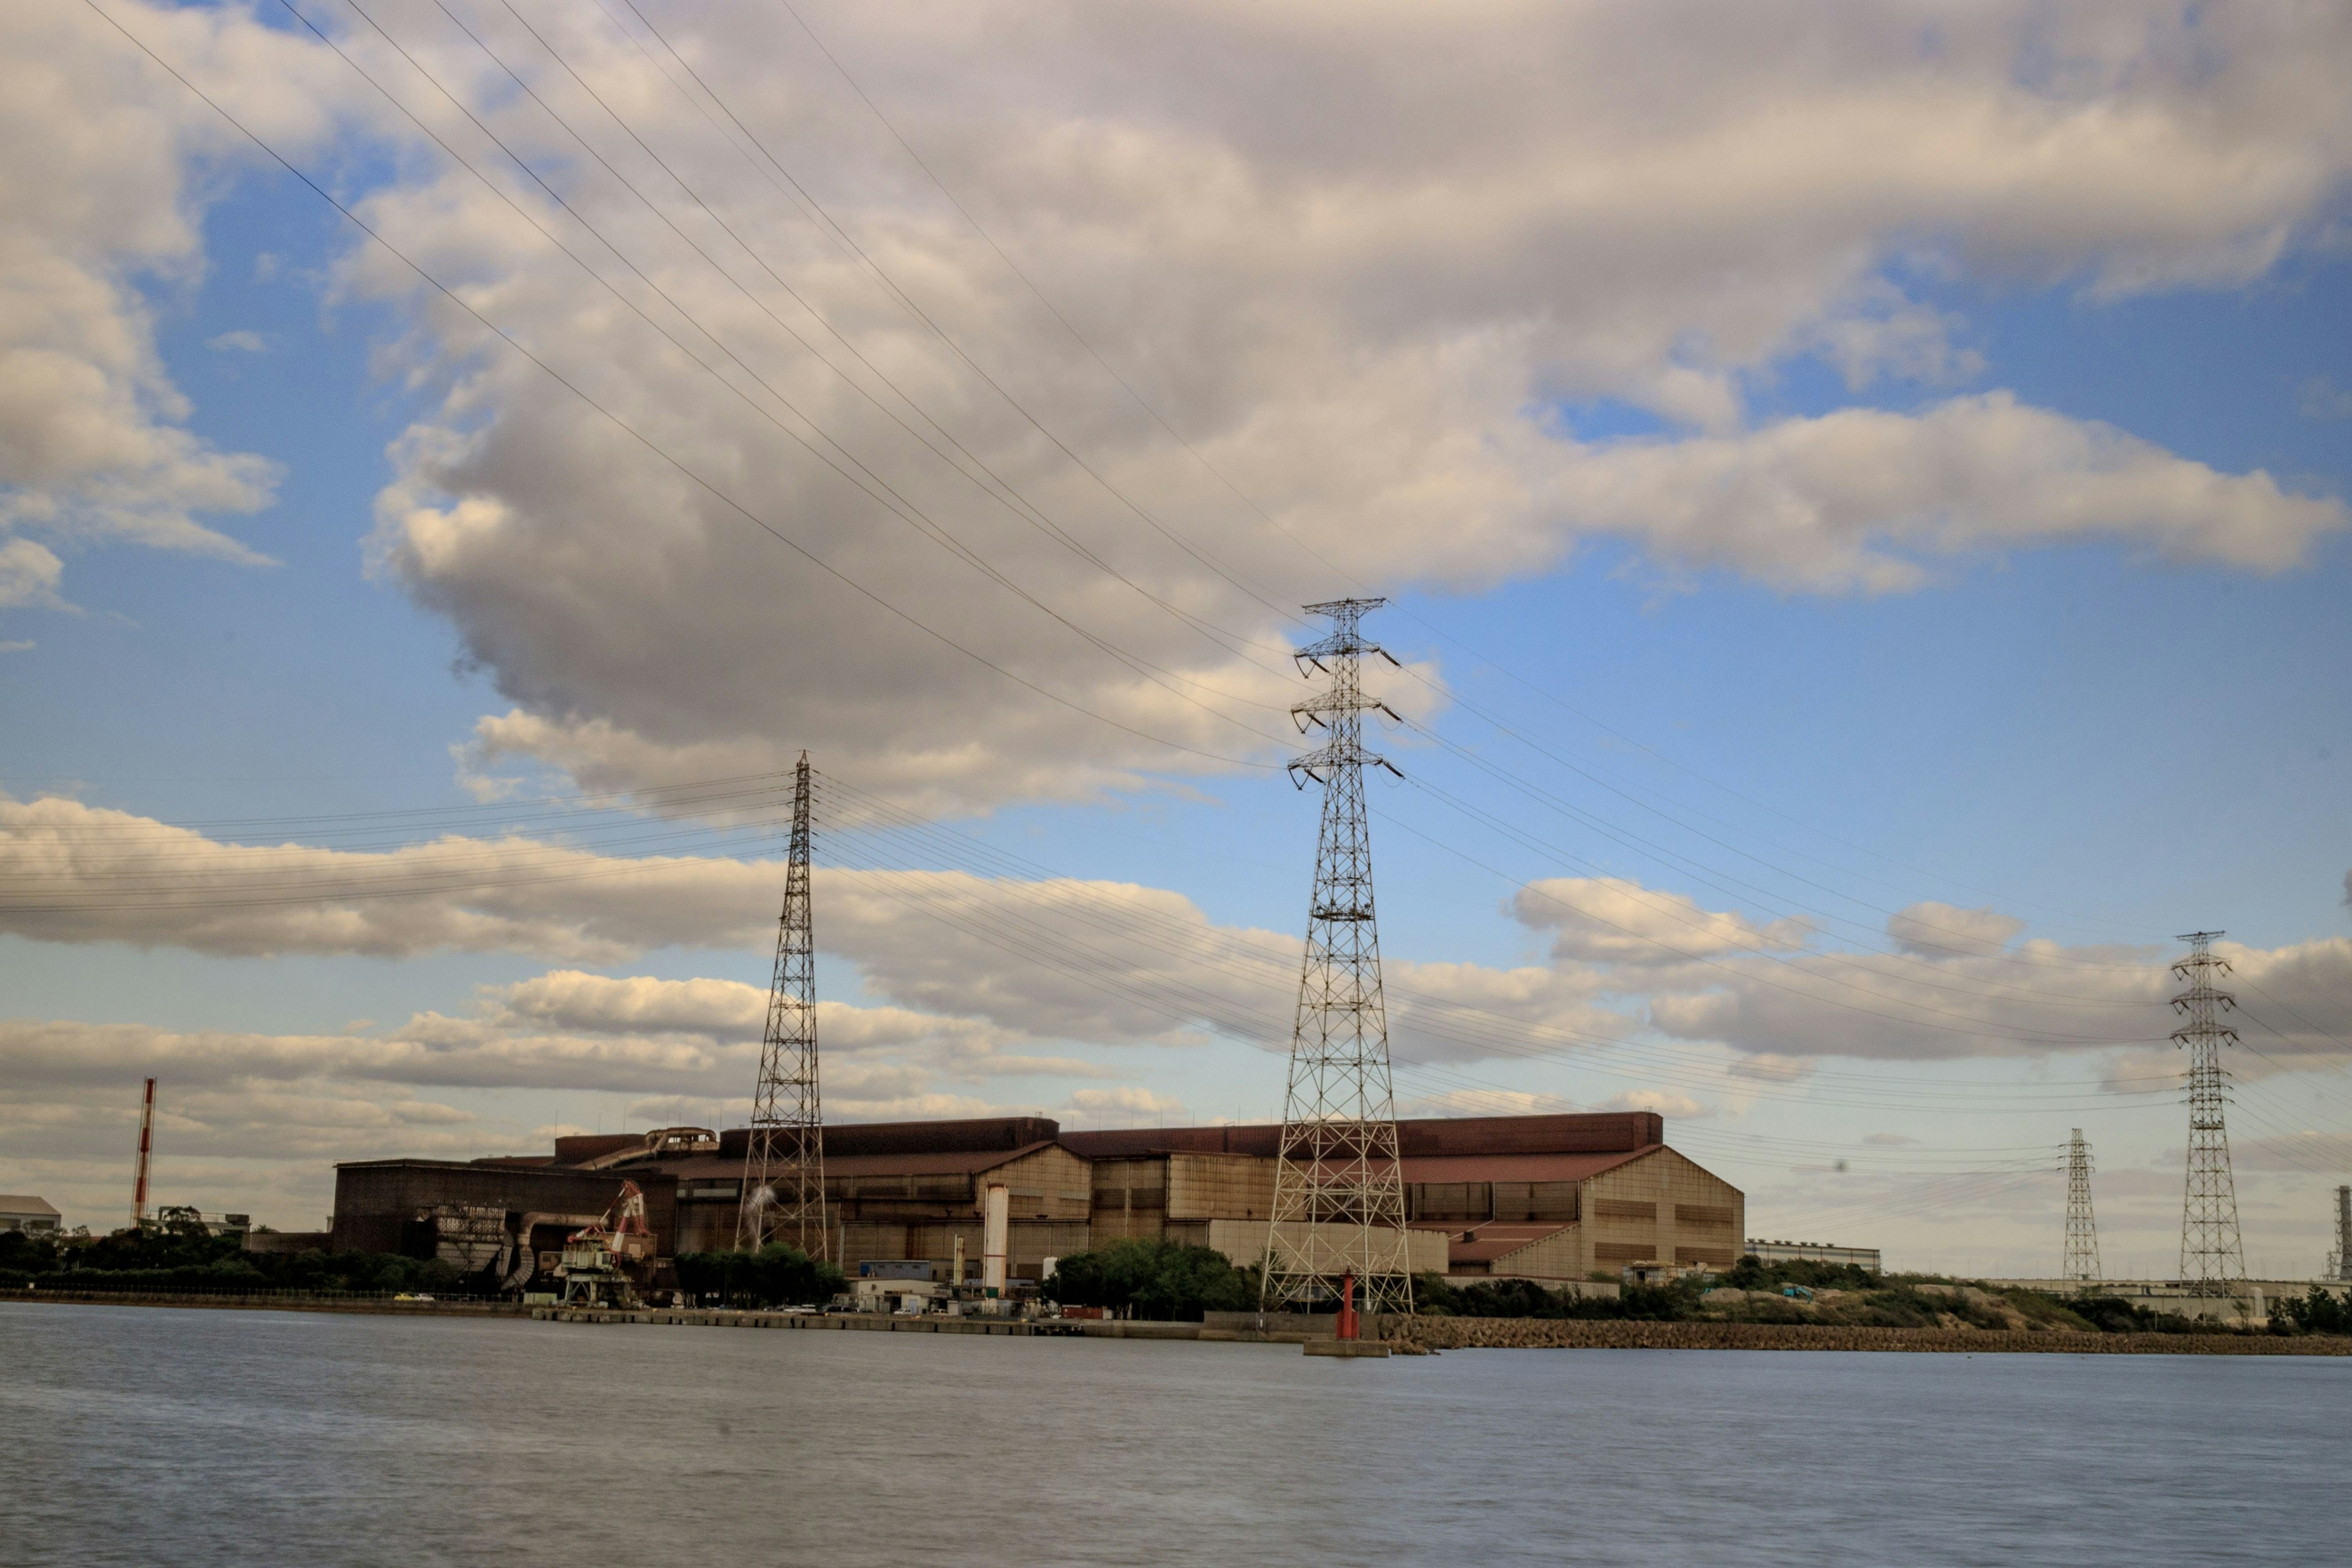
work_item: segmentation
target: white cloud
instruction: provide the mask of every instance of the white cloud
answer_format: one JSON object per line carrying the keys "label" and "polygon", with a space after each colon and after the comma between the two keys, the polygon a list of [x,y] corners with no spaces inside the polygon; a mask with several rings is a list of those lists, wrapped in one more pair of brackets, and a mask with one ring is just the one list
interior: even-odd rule
{"label": "white cloud", "polygon": [[[1797,593],[1907,592],[1947,563],[2079,540],[2252,571],[2293,565],[2346,509],[2172,456],[2124,432],[1989,391],[1907,413],[1856,409],[1747,429],[1743,387],[1794,354],[1823,354],[1853,380],[1948,381],[1977,370],[1948,315],[1905,296],[1893,268],[2127,291],[2246,282],[2325,216],[2352,159],[2337,26],[2221,5],[2186,18],[2116,5],[2083,22],[2024,4],[1902,9],[1832,5],[1766,21],[1736,5],[1621,16],[1590,10],[1122,7],[1115,26],[1082,8],[869,6],[824,25],[965,200],[1205,456],[1281,522],[1273,531],[1117,391],[764,5],[716,5],[663,26],[857,241],[1119,495],[1067,461],[708,126],[597,14],[551,17],[550,37],[746,242],[739,251],[666,184],[653,197],[721,254],[739,289],[527,105],[490,95],[498,68],[445,28],[418,28],[415,46],[717,341],[630,279],[625,289],[734,385],[697,368],[468,175],[446,172],[372,195],[368,216],[617,415],[813,552],[979,656],[1111,721],[1041,700],[828,577],[483,336],[384,255],[353,250],[341,289],[415,302],[419,324],[396,363],[446,401],[398,444],[372,549],[383,574],[453,625],[510,706],[478,730],[478,759],[547,763],[604,786],[764,769],[814,743],[846,773],[931,810],[1079,795],[1219,763],[1139,739],[1263,759],[1291,689],[1265,605],[1325,595],[1334,558],[1366,580],[1470,589],[1553,566],[1587,538],[1626,538],[1666,573],[1730,570]],[[1559,407],[1604,396],[1655,408],[1703,435],[1602,445],[1565,435]],[[552,65],[515,54],[586,126],[595,117]],[[793,443],[805,416],[840,443],[829,469]],[[867,368],[782,291],[781,279],[855,341]],[[958,556],[969,550],[1020,584],[1016,594]],[[947,454],[927,454],[878,402]],[[1253,60],[1245,89],[1220,62]]]}
{"label": "white cloud", "polygon": [[1509,900],[1508,912],[1530,929],[1555,932],[1553,956],[1558,961],[1626,964],[1669,963],[1727,953],[1748,953],[1801,948],[1811,933],[1807,923],[1791,918],[1759,927],[1736,912],[1705,910],[1688,896],[1657,891],[1624,879],[1548,879],[1523,885]]}
{"label": "white cloud", "polygon": [[1136,1086],[1124,1086],[1113,1089],[1084,1089],[1075,1091],[1066,1103],[1066,1109],[1083,1118],[1099,1120],[1125,1117],[1169,1121],[1185,1114],[1182,1100]]}
{"label": "white cloud", "polygon": [[234,330],[217,334],[205,340],[205,346],[216,352],[236,352],[258,354],[267,352],[268,342],[263,333],[251,330]]}
{"label": "white cloud", "polygon": [[[0,59],[0,142],[13,153],[0,179],[0,531],[37,531],[79,544],[128,542],[257,564],[265,558],[198,520],[201,514],[248,513],[270,503],[278,471],[261,457],[220,451],[185,428],[191,406],[168,376],[155,345],[150,289],[177,294],[203,276],[202,213],[232,173],[257,166],[252,145],[87,6],[12,5],[11,47]],[[331,142],[347,121],[324,53],[256,21],[246,5],[173,8],[121,3],[109,11],[256,130],[299,156]]]}
{"label": "white cloud", "polygon": [[2024,921],[1987,908],[1963,909],[1935,901],[1919,901],[1898,911],[1887,921],[1888,935],[1906,952],[1932,958],[1958,953],[1987,954],[2000,952],[2025,927]]}
{"label": "white cloud", "polygon": [[[2085,287],[2092,297],[2254,280],[2329,216],[2352,163],[2344,18],[2258,5],[1824,4],[1769,17],[1730,2],[1642,10],[1213,5],[867,5],[819,22],[973,212],[1204,456],[1280,522],[1272,530],[1102,374],[764,0],[724,0],[663,24],[769,148],[987,373],[1086,460],[1081,469],[895,300],[595,10],[551,13],[546,35],[741,239],[740,247],[648,165],[626,161],[662,213],[622,187],[436,11],[394,4],[385,24],[627,256],[625,267],[538,195],[516,197],[686,347],[667,342],[518,212],[437,153],[317,42],[245,6],[120,4],[109,10],[274,144],[348,187],[370,223],[647,437],[917,623],[902,620],[779,543],[520,361],[382,249],[355,239],[335,275],[335,299],[396,301],[410,315],[381,362],[436,405],[396,446],[370,552],[377,571],[450,624],[507,706],[480,721],[471,761],[541,763],[615,787],[774,768],[808,742],[850,775],[929,811],[1076,797],[1277,754],[1291,679],[1276,605],[1327,595],[1334,559],[1379,584],[1475,588],[1555,565],[1587,539],[1627,539],[1664,573],[1733,571],[1796,593],[1906,592],[1952,563],[2070,541],[2263,572],[2294,564],[2346,510],[1991,390],[1903,413],[1856,408],[1749,428],[1746,388],[1794,357],[1820,355],[1856,384],[1974,376],[1963,323],[1905,291],[1907,276]],[[201,277],[204,207],[263,156],[86,7],[28,5],[0,74],[0,134],[19,156],[0,179],[0,530],[261,558],[202,520],[268,504],[272,466],[198,441],[155,349],[152,303]],[[1573,439],[1560,410],[1603,397],[1652,408],[1699,435],[1608,444]],[[617,136],[556,64],[496,26],[486,37],[594,137]],[[469,151],[483,143],[365,27],[342,41]]]}
{"label": "white cloud", "polygon": [[1783,422],[1738,436],[1625,443],[1595,451],[1559,479],[1561,507],[1591,527],[1640,540],[1655,561],[1671,567],[1728,568],[1785,589],[1819,592],[1906,592],[1923,585],[1936,562],[2036,544],[2106,538],[2168,559],[2210,561],[2250,570],[2277,571],[2303,563],[2314,540],[2352,521],[2343,501],[2288,494],[2263,470],[2235,477],[2171,455],[2116,428],[2025,405],[1999,392],[1946,401],[1915,416],[1860,408]]}
{"label": "white cloud", "polygon": [[438,951],[521,952],[579,962],[614,963],[668,943],[750,947],[775,921],[782,869],[753,862],[688,858],[619,859],[530,840],[448,837],[386,853],[352,853],[297,845],[231,845],[150,819],[52,797],[27,803],[0,800],[0,861],[16,891],[0,904],[0,928],[47,941],[166,944],[224,956],[323,951],[402,957]]}
{"label": "white cloud", "polygon": [[1621,1092],[1603,1101],[1597,1109],[1603,1111],[1650,1111],[1673,1120],[1686,1120],[1708,1117],[1714,1113],[1713,1109],[1677,1090],[1639,1089]]}
{"label": "white cloud", "polygon": [[62,563],[55,553],[33,541],[23,539],[0,540],[0,609],[26,607],[65,608],[57,592],[62,574]]}
{"label": "white cloud", "polygon": [[[624,1097],[629,1123],[740,1124],[748,1114],[766,994],[730,981],[611,978],[562,970],[485,992],[467,1016],[423,1012],[382,1035],[282,1035],[27,1019],[0,1020],[0,1058],[11,1065],[0,1092],[0,1177],[56,1183],[59,1202],[112,1190],[119,1167],[117,1131],[137,1110],[121,1090],[147,1075],[162,1080],[159,1187],[173,1201],[197,1201],[187,1184],[205,1181],[202,1206],[216,1210],[233,1194],[298,1213],[324,1206],[332,1161],[404,1154],[452,1158],[540,1150],[553,1134],[480,1110],[504,1094]],[[992,1095],[1007,1084],[1106,1075],[1094,1062],[1009,1051],[1028,1038],[973,1018],[822,1003],[819,1015],[826,1115],[835,1121],[1043,1110],[1030,1094]],[[1090,1108],[1175,1106],[1141,1089],[1080,1089],[1072,1103]]]}

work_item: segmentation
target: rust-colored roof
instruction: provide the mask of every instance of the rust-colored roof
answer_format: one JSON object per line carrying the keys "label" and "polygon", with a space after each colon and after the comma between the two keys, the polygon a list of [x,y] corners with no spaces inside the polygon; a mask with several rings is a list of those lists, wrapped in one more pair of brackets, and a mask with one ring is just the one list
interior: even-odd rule
{"label": "rust-colored roof", "polygon": [[1429,1158],[1406,1157],[1403,1162],[1403,1181],[1413,1184],[1489,1183],[1528,1183],[1585,1180],[1658,1151],[1663,1144],[1621,1152],[1600,1153],[1465,1155]]}
{"label": "rust-colored roof", "polygon": [[[1664,1143],[1664,1121],[1654,1112],[1629,1112],[1494,1117],[1403,1119],[1398,1122],[1401,1152],[1410,1168],[1417,1160],[1472,1155],[1487,1156],[1578,1154],[1632,1152]],[[1064,1145],[1091,1159],[1129,1157],[1172,1152],[1275,1155],[1281,1132],[1277,1123],[1203,1127],[1065,1131],[1059,1135]]]}
{"label": "rust-colored roof", "polygon": [[1449,1244],[1449,1264],[1475,1262],[1490,1263],[1572,1227],[1567,1224],[1537,1222],[1531,1223],[1491,1222],[1455,1234]]}
{"label": "rust-colored roof", "polygon": [[[1047,1141],[1009,1150],[957,1151],[919,1153],[824,1156],[827,1179],[872,1176],[977,1174],[1055,1145]],[[611,1173],[622,1175],[652,1169],[686,1181],[740,1180],[744,1171],[743,1160],[721,1155],[698,1154],[654,1158],[610,1168]]]}

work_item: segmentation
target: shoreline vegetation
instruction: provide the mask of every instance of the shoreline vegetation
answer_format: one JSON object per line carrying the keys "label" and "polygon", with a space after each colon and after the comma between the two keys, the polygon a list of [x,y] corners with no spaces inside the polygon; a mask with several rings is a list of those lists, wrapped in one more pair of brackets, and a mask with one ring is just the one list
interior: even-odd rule
{"label": "shoreline vegetation", "polygon": [[[2089,1289],[2068,1295],[1923,1275],[1874,1275],[1855,1268],[1800,1261],[1768,1265],[1750,1256],[1720,1274],[1586,1296],[1517,1279],[1451,1285],[1434,1275],[1415,1280],[1416,1314],[1384,1325],[1383,1338],[1423,1350],[1487,1348],[1683,1348],[2015,1352],[2352,1354],[2352,1309],[2315,1286],[2305,1299],[2279,1301],[2266,1325],[2244,1326],[2189,1320]],[[522,1316],[522,1304],[471,1295],[450,1265],[378,1254],[246,1254],[236,1237],[213,1237],[192,1220],[98,1238],[37,1238],[0,1233],[0,1300]],[[1258,1277],[1211,1249],[1162,1241],[1130,1240],[1066,1258],[1043,1288],[1045,1300],[1170,1326],[1200,1324],[1205,1313],[1254,1310]],[[695,1254],[677,1259],[681,1284],[739,1308],[822,1301],[844,1287],[840,1271],[777,1246],[757,1255]]]}

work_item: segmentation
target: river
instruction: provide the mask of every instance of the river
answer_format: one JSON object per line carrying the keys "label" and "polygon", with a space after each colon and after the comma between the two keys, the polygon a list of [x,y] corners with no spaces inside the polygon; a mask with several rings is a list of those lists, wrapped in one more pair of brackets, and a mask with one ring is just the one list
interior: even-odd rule
{"label": "river", "polygon": [[796,1563],[1531,1563],[2193,1564],[2343,1562],[2352,1361],[2324,1358],[1492,1351],[1369,1363],[1306,1358],[1295,1347],[558,1325],[520,1321],[0,1304],[0,1564],[462,1564],[760,1568]]}

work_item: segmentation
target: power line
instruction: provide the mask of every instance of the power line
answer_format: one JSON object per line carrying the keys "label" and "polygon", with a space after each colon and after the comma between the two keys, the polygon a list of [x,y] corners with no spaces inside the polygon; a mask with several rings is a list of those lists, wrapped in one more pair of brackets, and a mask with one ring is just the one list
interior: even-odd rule
{"label": "power line", "polygon": [[679,459],[493,322],[391,242],[163,58],[94,0],[83,2],[217,114],[430,287],[628,437],[674,468],[695,486],[835,581],[925,635],[982,667],[1066,710],[1158,746],[1234,766],[1273,772],[1275,764],[1209,752],[1150,733],[1074,701],[1003,666],[934,628],[814,553]]}
{"label": "power line", "polygon": [[[1294,534],[1198,450],[1107,358],[1018,263],[938,174],[790,0],[778,2],[849,88],[936,189],[1065,331],[1124,392],[1203,469],[1266,523],[1323,567],[1339,574],[1360,590],[1365,585],[1342,566]],[[1585,713],[1532,682],[1517,671],[1492,658],[1434,626],[1404,605],[1399,610],[1423,627],[1469,654],[1474,658],[1568,712],[1668,765],[1726,794],[1860,853],[1868,854],[1901,868],[1967,888],[1970,885],[1915,868],[1860,846],[1836,837],[1746,795],[1685,765]],[[623,0],[648,28],[659,34],[637,9],[634,0]],[[1528,742],[1514,731],[1489,718],[1503,732]],[[697,73],[696,79],[719,102],[718,96]],[[1458,692],[1448,690],[1448,696],[1468,707]],[[670,53],[685,64],[673,47]],[[2067,914],[2068,919],[2088,919]],[[1986,890],[1970,887],[1970,890],[1979,892]],[[2067,911],[2053,910],[2064,916]]]}

